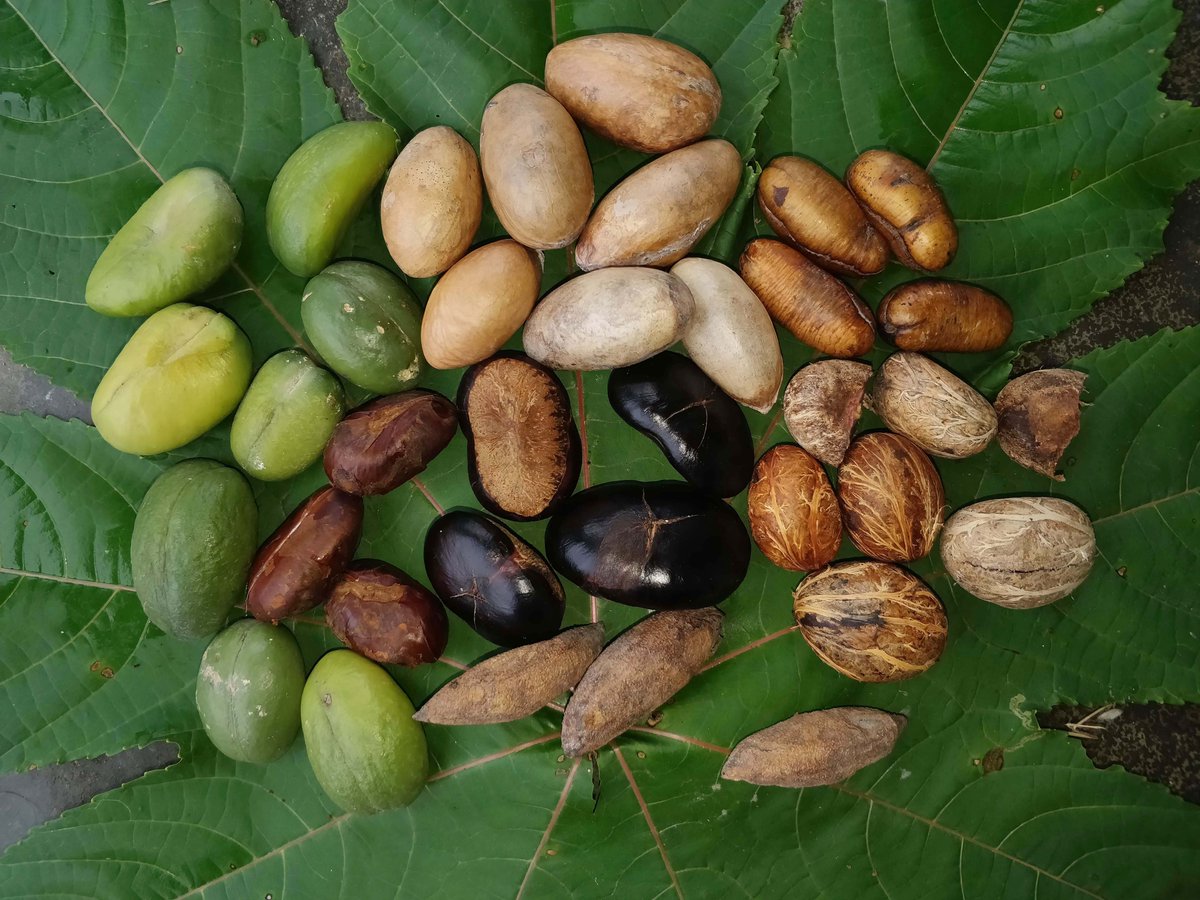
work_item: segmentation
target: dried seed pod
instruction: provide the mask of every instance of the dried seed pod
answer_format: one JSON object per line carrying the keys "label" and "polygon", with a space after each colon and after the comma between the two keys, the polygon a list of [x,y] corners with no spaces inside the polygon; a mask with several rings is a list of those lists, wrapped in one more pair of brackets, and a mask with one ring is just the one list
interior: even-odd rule
{"label": "dried seed pod", "polygon": [[802,788],[836,784],[891,753],[907,721],[904,716],[866,707],[840,707],[797,714],[782,722],[748,736],[734,747],[721,770],[721,778],[767,786]]}
{"label": "dried seed pod", "polygon": [[1057,465],[1067,447],[1080,430],[1080,398],[1086,378],[1085,373],[1063,369],[1047,369],[1032,372],[1010,381],[998,394],[995,403],[998,420],[997,438],[1002,450],[1018,464],[1059,481],[1065,477],[1057,473]]}
{"label": "dried seed pod", "polygon": [[1009,608],[1022,609],[1042,606],[1068,595],[1083,583],[1092,567],[1097,551],[1094,530],[1085,512],[1066,500],[1049,497],[1026,497],[981,501],[957,511],[945,525],[940,552],[947,572],[960,585],[978,598]]}
{"label": "dried seed pod", "polygon": [[916,353],[898,352],[886,359],[876,374],[871,396],[871,407],[891,430],[904,435],[935,456],[958,459],[971,456],[984,450],[997,432],[997,415],[987,400],[963,380],[925,356]]}
{"label": "dried seed pod", "polygon": [[842,518],[836,495],[825,471],[816,459],[800,447],[782,444],[771,448],[757,462],[748,494],[748,515],[752,536],[762,552],[775,566],[794,571],[812,571],[829,563],[837,553],[841,541]]}
{"label": "dried seed pod", "polygon": [[576,685],[604,647],[604,627],[600,622],[567,629],[550,639],[499,653],[474,665],[448,683],[426,701],[414,717],[419,722],[446,725],[496,724],[513,721],[533,714]]}
{"label": "dried seed pod", "polygon": [[794,615],[803,637],[826,665],[859,682],[889,682],[913,677],[930,668],[942,654],[947,636],[947,620],[941,601],[919,578],[899,566],[871,560],[834,563],[802,580],[794,594]]}
{"label": "dried seed pod", "polygon": [[572,416],[569,396],[554,371],[516,352],[504,352],[467,370],[459,387],[458,404],[463,416],[462,426],[468,442],[468,476],[476,496],[487,509],[506,518],[525,520],[539,519],[555,511],[574,489],[581,469],[581,440]]}
{"label": "dried seed pod", "polygon": [[838,494],[847,531],[854,546],[872,558],[893,562],[911,561],[927,556],[943,524],[945,504],[943,485],[937,471],[929,458],[916,444],[904,437],[886,432],[875,432],[859,436],[853,441],[838,471]]}
{"label": "dried seed pod", "polygon": [[573,117],[614,143],[646,153],[663,153],[687,145],[705,135],[717,117],[723,97],[713,71],[698,57],[676,44],[642,34],[606,33],[583,36],[554,46],[545,61],[546,89],[568,109]]}
{"label": "dried seed pod", "polygon": [[623,420],[655,442],[671,464],[687,481],[704,492],[720,497],[731,497],[741,492],[749,483],[754,463],[753,441],[746,419],[739,406],[727,395],[691,359],[668,351],[632,366],[614,370],[608,381],[608,397],[613,408]]}
{"label": "dried seed pod", "polygon": [[1011,335],[1013,324],[1012,312],[1007,303],[995,294],[973,284],[937,279],[923,279],[898,285],[884,297],[876,311],[880,329],[888,340],[903,351],[980,352],[1000,348]]}
{"label": "dried seed pod", "polygon": [[666,702],[683,688],[711,657],[721,640],[723,614],[714,607],[692,610],[675,610],[656,613],[645,618],[611,642],[591,665],[576,688],[563,716],[562,745],[567,756],[583,756],[611,741]]}
{"label": "dried seed pod", "polygon": [[472,510],[453,510],[437,519],[425,534],[424,558],[428,579],[448,608],[486,639],[501,646],[511,647],[545,640],[560,630],[565,609],[565,597],[561,582],[538,551],[498,521]]}
{"label": "dried seed pod", "polygon": [[926,170],[907,158],[886,150],[869,150],[860,155],[846,171],[846,184],[861,205],[868,218],[888,242],[897,258],[907,267],[935,271],[947,266],[956,254],[958,239],[955,222],[940,190]]}
{"label": "dried seed pod", "polygon": [[595,196],[592,170],[582,136],[567,110],[549,94],[531,84],[512,84],[491,98],[483,113],[480,137],[482,172],[491,204],[505,230],[517,241],[532,249],[552,249],[566,246],[578,236],[588,217]]}
{"label": "dried seed pod", "polygon": [[444,651],[448,637],[448,622],[444,608],[436,596],[399,569],[379,560],[363,559],[352,563],[333,586],[325,611],[327,624],[339,640],[360,654],[377,662],[412,667],[436,661]]}
{"label": "dried seed pod", "polygon": [[545,296],[530,315],[523,332],[524,349],[532,358],[555,369],[599,370],[631,365],[668,348],[680,338],[694,311],[694,302],[686,284],[671,274],[650,268],[620,267],[589,272],[565,282]]}
{"label": "dried seed pod", "polygon": [[785,391],[783,404],[785,424],[791,434],[801,446],[826,465],[836,466],[841,464],[862,410],[866,388],[872,373],[870,364],[847,360],[821,360],[803,367],[792,377]]}
{"label": "dried seed pod", "polygon": [[480,362],[495,353],[517,332],[532,310],[540,290],[541,262],[539,254],[511,240],[501,240],[479,247],[454,264],[435,284],[428,298],[421,324],[421,345],[427,362],[436,369],[451,369]]}
{"label": "dried seed pod", "polygon": [[245,607],[257,619],[273,623],[306,612],[326,600],[332,586],[352,559],[361,537],[363,517],[363,502],[361,498],[327,486],[315,492],[296,509],[259,549],[251,566]]}
{"label": "dried seed pod", "polygon": [[482,186],[479,162],[472,145],[450,127],[438,126],[420,131],[404,146],[391,168],[382,193],[380,212],[382,233],[392,258],[406,275],[417,278],[431,277],[444,272],[466,253],[479,227],[482,213]]}
{"label": "dried seed pod", "polygon": [[732,269],[716,261],[692,256],[674,265],[670,272],[684,282],[693,296],[695,311],[683,333],[682,341],[693,361],[734,400],[765,414],[775,404],[783,374],[783,363],[777,335],[769,314],[759,299]]}
{"label": "dried seed pod", "polygon": [[858,356],[870,350],[875,341],[875,326],[869,309],[853,291],[835,277],[810,261],[798,251],[780,241],[758,238],[749,243],[742,254],[739,265],[742,278],[761,300],[771,315],[799,340],[823,353],[839,357]]}
{"label": "dried seed pod", "polygon": [[858,276],[871,275],[882,271],[890,258],[887,243],[871,225],[855,198],[839,180],[813,161],[798,156],[783,156],[775,159],[762,171],[757,187],[758,201],[767,221],[776,233],[823,267],[840,274]]}
{"label": "dried seed pod", "polygon": [[457,430],[457,410],[448,399],[433,391],[417,389],[379,398],[355,409],[337,425],[324,453],[324,469],[331,483],[343,491],[361,495],[371,495],[387,493],[419,474],[450,442]]}
{"label": "dried seed pod", "polygon": [[576,264],[584,271],[613,266],[667,266],[683,258],[726,210],[737,191],[743,169],[740,153],[731,143],[720,139],[703,141],[656,158],[621,181],[599,202],[582,232],[575,250]]}

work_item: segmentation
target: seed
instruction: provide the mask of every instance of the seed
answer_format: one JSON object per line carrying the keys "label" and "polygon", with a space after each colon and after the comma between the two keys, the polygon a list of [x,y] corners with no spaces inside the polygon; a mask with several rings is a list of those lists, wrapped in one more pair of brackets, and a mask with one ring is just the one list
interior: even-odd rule
{"label": "seed", "polygon": [[853,431],[861,414],[866,386],[873,372],[869,364],[849,360],[820,360],[801,368],[789,382],[784,395],[784,421],[789,431],[799,444],[823,463],[833,466],[839,466],[850,444]]}
{"label": "seed", "polygon": [[880,329],[887,338],[900,349],[912,351],[976,352],[995,349],[1003,345],[1011,335],[1013,322],[1011,309],[1001,298],[982,288],[965,283],[932,279],[925,279],[900,285],[888,293],[881,302],[877,312]]}
{"label": "seed", "polygon": [[1080,430],[1080,398],[1086,377],[1085,373],[1062,369],[1048,369],[1028,373],[1009,382],[998,394],[995,404],[998,420],[997,438],[1002,450],[1018,464],[1059,481],[1065,477],[1057,472],[1057,466],[1068,445]]}
{"label": "seed", "polygon": [[802,448],[782,443],[768,450],[756,464],[747,499],[748,513],[752,535],[759,548],[770,561],[781,568],[796,571],[812,571],[829,563],[836,554],[841,540],[842,518],[837,498],[828,477],[819,462]]}

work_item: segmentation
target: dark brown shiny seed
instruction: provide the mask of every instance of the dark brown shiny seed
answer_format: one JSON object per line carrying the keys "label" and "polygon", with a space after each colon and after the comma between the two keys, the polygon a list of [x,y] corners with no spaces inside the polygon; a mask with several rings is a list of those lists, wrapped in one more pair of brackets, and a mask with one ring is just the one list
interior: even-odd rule
{"label": "dark brown shiny seed", "polygon": [[325,487],[316,492],[300,505],[260,548],[251,567],[246,603],[248,611],[259,620],[275,623],[286,617],[302,614],[325,601],[333,584],[353,558],[361,536],[363,516],[362,497],[347,494],[332,487]]}
{"label": "dark brown shiny seed", "polygon": [[843,275],[865,276],[882,271],[889,258],[888,244],[871,225],[854,197],[840,181],[818,164],[802,157],[785,156],[774,159],[763,171],[757,185],[758,201],[767,221],[775,232],[824,268]]}
{"label": "dark brown shiny seed", "polygon": [[869,309],[851,289],[793,248],[779,241],[759,238],[749,242],[740,259],[740,275],[765,305],[771,316],[802,342],[830,356],[849,357],[861,355],[870,350],[875,341],[875,326]]}
{"label": "dark brown shiny seed", "polygon": [[366,559],[354,562],[334,585],[325,610],[326,622],[338,639],[360,654],[380,663],[413,667],[437,660],[444,651],[448,636],[448,620],[440,600],[424,587],[397,568],[381,561]]}
{"label": "dark brown shiny seed", "polygon": [[338,424],[325,450],[324,467],[330,482],[340,490],[359,495],[371,495],[387,493],[420,473],[449,444],[457,429],[457,412],[451,401],[436,392],[425,390],[411,390],[379,398],[355,409]]}
{"label": "dark brown shiny seed", "polygon": [[979,352],[998,348],[1007,341],[1012,332],[1013,320],[1011,309],[1001,298],[982,288],[966,283],[933,279],[924,279],[900,285],[888,293],[881,302],[877,312],[880,330],[889,341],[904,351]]}
{"label": "dark brown shiny seed", "polygon": [[943,524],[945,499],[942,482],[931,460],[916,444],[902,436],[885,432],[875,432],[858,436],[851,445],[838,471],[838,495],[841,502],[844,522],[851,541],[866,555],[881,560],[900,562],[922,558],[929,553]]}

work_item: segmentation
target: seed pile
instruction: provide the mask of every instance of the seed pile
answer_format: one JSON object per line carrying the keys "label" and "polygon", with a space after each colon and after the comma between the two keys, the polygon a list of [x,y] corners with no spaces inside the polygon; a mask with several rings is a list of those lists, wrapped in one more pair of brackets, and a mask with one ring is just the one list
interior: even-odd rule
{"label": "seed pile", "polygon": [[[939,467],[982,452],[995,439],[1014,462],[1058,480],[1057,463],[1078,430],[1083,374],[1053,369],[1013,380],[992,402],[926,353],[995,351],[1010,340],[1014,315],[1003,298],[975,285],[932,277],[954,260],[959,236],[947,199],[923,167],[884,148],[861,153],[841,178],[801,155],[773,159],[756,183],[758,206],[773,235],[750,239],[735,269],[689,253],[733,203],[746,167],[733,144],[707,136],[721,108],[721,86],[702,59],[672,43],[636,34],[596,34],[557,45],[546,60],[546,87],[507,85],[483,109],[479,151],[444,125],[417,133],[397,156],[397,134],[385,123],[339,123],[302,143],[277,174],[266,209],[267,240],[282,266],[309,281],[298,301],[307,338],[321,361],[296,348],[269,358],[254,375],[248,338],[221,312],[182,302],[212,284],[237,256],[244,226],[241,207],[222,175],[199,167],[176,175],[151,196],[102,254],[87,285],[86,302],[103,315],[148,315],[104,376],[92,409],[100,434],[118,450],[148,455],[179,448],[232,414],[231,456],[258,480],[287,480],[321,460],[329,482],[303,502],[255,553],[257,512],[245,477],[218,462],[189,460],[165,472],[144,497],[132,540],[134,582],[151,621],[177,638],[211,638],[196,687],[203,723],[218,748],[238,760],[276,759],[301,731],[319,783],[345,810],[370,812],[413,802],[428,774],[423,727],[504,722],[534,714],[572,690],[563,715],[562,748],[573,757],[593,752],[652,714],[699,674],[722,640],[722,603],[740,588],[756,545],[771,564],[805,575],[792,597],[797,631],[824,664],[862,683],[914,678],[938,661],[949,635],[940,598],[904,565],[929,555],[939,540],[947,573],[977,598],[1012,609],[1038,606],[1066,596],[1086,579],[1097,550],[1090,522],[1078,506],[1051,496],[983,500],[947,516]],[[847,707],[799,713],[742,741],[729,756],[722,777],[789,788],[835,783],[891,752],[906,720],[887,711]],[[466,477],[484,510],[450,510],[424,536],[424,573],[407,573],[382,560],[355,559],[369,500],[413,480],[449,445],[460,426],[467,439]],[[610,371],[607,395],[616,415],[659,448],[682,481],[604,483],[577,492],[582,443],[558,369]],[[476,663],[415,709],[381,664],[417,667],[441,656],[452,625],[446,611],[505,651]],[[384,241],[398,269],[410,278],[438,277],[423,311],[403,279],[375,263],[334,259],[335,249],[386,173],[380,208]],[[782,417],[796,442],[769,447],[757,462],[743,406],[766,413],[778,402],[785,375],[776,325],[824,356],[795,372],[782,394]],[[601,623],[562,629],[567,597],[560,577],[603,599],[656,611],[607,644]],[[582,128],[654,157],[597,202]],[[306,677],[294,639],[279,623],[323,605],[326,624],[351,649],[327,653]],[[879,274],[893,259],[922,276],[896,286],[874,312],[845,278]],[[571,246],[578,273],[540,295],[545,251]],[[416,386],[425,370],[467,367],[455,400]],[[474,247],[486,192],[508,237]],[[501,522],[547,519],[544,553]],[[876,369],[862,359],[882,337],[898,349]],[[345,383],[377,396],[346,414]],[[844,534],[866,559],[834,562]],[[855,434],[867,407],[888,429]],[[748,529],[729,500],[747,490]],[[253,618],[223,627],[240,599]],[[520,332],[524,352],[502,349]]]}

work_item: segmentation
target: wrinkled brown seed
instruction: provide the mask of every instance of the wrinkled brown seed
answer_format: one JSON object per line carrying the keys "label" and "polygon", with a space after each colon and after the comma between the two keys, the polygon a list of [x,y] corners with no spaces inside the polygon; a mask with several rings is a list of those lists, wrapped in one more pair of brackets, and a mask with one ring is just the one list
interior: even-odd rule
{"label": "wrinkled brown seed", "polygon": [[603,624],[596,623],[570,628],[550,639],[503,652],[479,662],[448,683],[426,701],[414,717],[417,721],[445,725],[493,724],[512,721],[531,715],[577,684],[602,649],[604,642]]}
{"label": "wrinkled brown seed", "polygon": [[877,310],[878,325],[886,338],[901,350],[929,352],[980,352],[1000,348],[1011,335],[1013,324],[1012,312],[1007,303],[993,293],[972,284],[936,279],[924,279],[903,284],[891,290],[882,300]]}
{"label": "wrinkled brown seed", "polygon": [[721,778],[767,786],[802,788],[836,784],[891,753],[907,721],[904,716],[866,707],[840,707],[797,714],[775,725],[748,736],[734,747],[721,770]]}
{"label": "wrinkled brown seed", "polygon": [[442,602],[427,589],[402,571],[387,563],[372,558],[353,562],[333,586],[325,611],[326,622],[338,639],[360,654],[380,663],[412,667],[436,661],[445,650],[448,634],[448,621]]}
{"label": "wrinkled brown seed", "polygon": [[838,466],[842,461],[863,408],[866,386],[872,375],[870,364],[848,360],[820,360],[799,369],[787,386],[783,399],[784,419],[787,428],[799,445],[827,465]]}
{"label": "wrinkled brown seed", "polygon": [[715,607],[701,609],[663,611],[646,617],[609,644],[590,667],[576,688],[563,717],[562,746],[568,756],[579,757],[597,749],[642,720],[682,689],[710,658],[720,642],[724,615]]}
{"label": "wrinkled brown seed", "polygon": [[1057,471],[1057,466],[1067,447],[1080,430],[1080,398],[1086,377],[1083,372],[1061,369],[1047,369],[1028,373],[1009,382],[997,395],[995,407],[998,418],[997,438],[1001,448],[1013,461],[1040,474],[1062,481],[1065,477]]}

